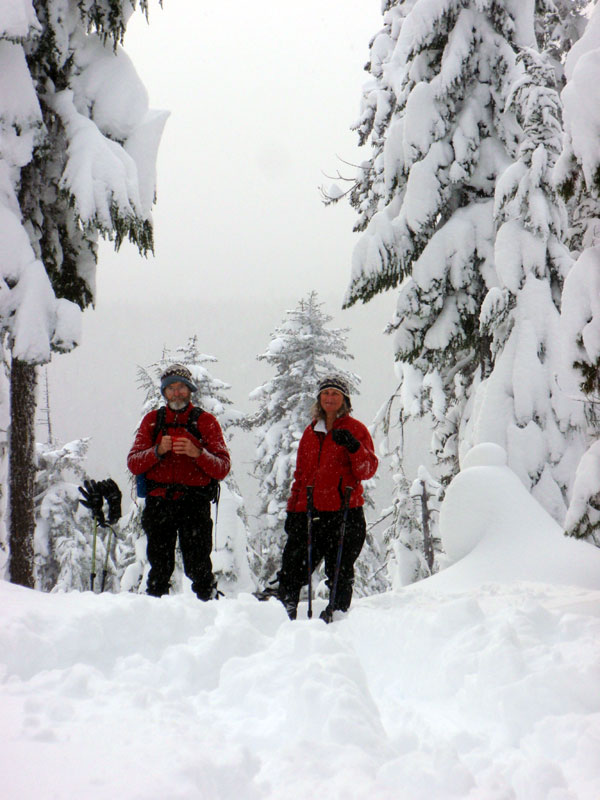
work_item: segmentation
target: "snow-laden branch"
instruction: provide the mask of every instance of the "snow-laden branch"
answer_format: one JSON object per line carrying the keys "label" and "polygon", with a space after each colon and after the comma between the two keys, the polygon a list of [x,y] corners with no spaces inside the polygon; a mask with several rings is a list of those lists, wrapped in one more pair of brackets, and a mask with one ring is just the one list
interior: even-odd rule
{"label": "snow-laden branch", "polygon": [[60,116],[68,137],[67,160],[60,186],[71,195],[78,216],[84,226],[97,227],[106,231],[115,227],[116,217],[129,218],[141,217],[143,212],[139,191],[137,167],[132,157],[128,155],[121,145],[109,139],[101,133],[94,122],[80,114],[74,106],[72,90],[64,90],[48,100],[52,108]]}

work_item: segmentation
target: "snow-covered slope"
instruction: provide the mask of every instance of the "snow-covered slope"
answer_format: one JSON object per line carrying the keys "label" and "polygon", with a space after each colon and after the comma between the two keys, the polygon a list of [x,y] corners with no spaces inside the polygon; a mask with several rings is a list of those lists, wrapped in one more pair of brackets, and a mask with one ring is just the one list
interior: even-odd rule
{"label": "snow-covered slope", "polygon": [[301,800],[450,800],[596,800],[600,795],[600,566],[596,549],[571,541],[561,555],[563,570],[557,573],[555,528],[514,489],[508,469],[481,450],[452,485],[444,509],[444,532],[463,555],[441,575],[402,591],[356,601],[347,617],[326,627],[319,619],[289,622],[279,602],[258,603],[250,594],[202,605],[191,593],[158,599],[133,595],[45,595],[0,582],[0,771],[3,797],[25,800]]}

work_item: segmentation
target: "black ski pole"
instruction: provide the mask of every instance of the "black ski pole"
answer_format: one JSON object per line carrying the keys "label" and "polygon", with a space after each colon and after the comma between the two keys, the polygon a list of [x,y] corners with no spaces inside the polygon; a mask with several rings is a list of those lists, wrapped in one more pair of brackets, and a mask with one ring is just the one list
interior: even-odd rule
{"label": "black ski pole", "polygon": [[90,581],[90,588],[93,593],[94,590],[94,583],[96,575],[95,571],[96,553],[97,529],[97,519],[94,515],[93,537],[92,556],[91,568]]}
{"label": "black ski pole", "polygon": [[335,604],[341,561],[347,519],[350,499],[352,492],[352,487],[347,486],[344,492],[344,496],[342,510],[342,518],[340,528],[337,552],[336,560],[333,583],[330,593],[330,598],[329,603],[322,615],[323,620],[328,623],[332,621]]}
{"label": "black ski pole", "polygon": [[101,582],[101,593],[104,591],[106,579],[108,571],[108,563],[111,543],[111,539],[113,531],[112,527],[109,527],[109,534],[108,532],[106,551],[104,564]]}
{"label": "black ski pole", "polygon": [[308,485],[307,490],[307,553],[308,585],[308,608],[307,615],[310,620],[312,617],[312,537],[313,515],[313,487]]}

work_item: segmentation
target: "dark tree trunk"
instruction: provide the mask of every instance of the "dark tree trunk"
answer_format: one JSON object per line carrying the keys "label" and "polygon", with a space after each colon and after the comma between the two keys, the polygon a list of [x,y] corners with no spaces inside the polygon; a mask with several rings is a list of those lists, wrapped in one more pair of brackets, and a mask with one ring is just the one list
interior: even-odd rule
{"label": "dark tree trunk", "polygon": [[33,545],[35,524],[34,502],[35,462],[35,421],[37,372],[35,366],[13,358],[11,366],[10,390],[9,473],[9,577],[11,582],[32,588],[34,587],[34,549]]}
{"label": "dark tree trunk", "polygon": [[434,564],[434,551],[430,528],[430,513],[428,505],[428,496],[425,482],[421,481],[422,488],[421,501],[422,525],[423,529],[424,549],[424,554],[430,573],[432,573]]}

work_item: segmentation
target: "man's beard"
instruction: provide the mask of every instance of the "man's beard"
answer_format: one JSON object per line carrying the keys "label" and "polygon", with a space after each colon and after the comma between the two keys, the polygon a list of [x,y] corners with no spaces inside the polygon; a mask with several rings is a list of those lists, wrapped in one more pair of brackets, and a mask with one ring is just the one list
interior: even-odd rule
{"label": "man's beard", "polygon": [[168,402],[168,406],[171,410],[175,411],[179,411],[185,409],[190,401],[187,400],[173,400]]}

